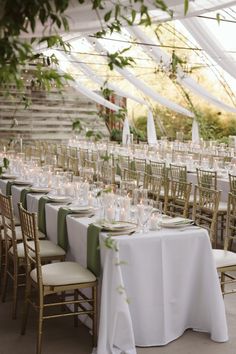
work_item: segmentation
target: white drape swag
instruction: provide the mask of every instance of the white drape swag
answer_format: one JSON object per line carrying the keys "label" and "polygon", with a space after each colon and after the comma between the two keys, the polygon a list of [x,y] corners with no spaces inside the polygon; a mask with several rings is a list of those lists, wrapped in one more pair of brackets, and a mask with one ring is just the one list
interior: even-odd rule
{"label": "white drape swag", "polygon": [[[180,66],[177,70],[177,75],[178,81],[190,90],[199,96],[200,96],[209,102],[227,111],[231,112],[236,113],[236,108],[230,106],[222,102],[215,97],[206,90],[193,79],[185,74]],[[161,60],[168,67],[171,62],[171,56],[165,52],[161,49],[155,46],[151,47],[147,52],[145,45],[140,45],[143,49],[148,55],[150,57],[159,64]],[[137,38],[141,42],[155,45],[160,43],[158,41],[156,42],[152,41],[140,28],[136,26],[131,26],[133,27],[128,28],[129,33]],[[194,20],[191,18],[190,22]],[[149,50],[152,49],[152,51]]]}
{"label": "white drape swag", "polygon": [[148,113],[147,124],[147,138],[148,144],[153,145],[157,144],[156,128],[155,127],[153,115],[151,111],[149,109]]}
{"label": "white drape swag", "polygon": [[127,116],[124,121],[122,135],[122,143],[123,145],[130,144],[130,129],[129,124]]}
{"label": "white drape swag", "polygon": [[198,122],[196,118],[193,119],[192,128],[192,143],[196,144],[200,144],[200,139],[199,126]]}
{"label": "white drape swag", "polygon": [[[117,71],[137,88],[155,101],[164,106],[174,111],[190,117],[194,117],[193,113],[179,105],[163,97],[153,90],[147,85],[146,85],[144,81],[140,80],[130,71],[128,69],[122,68],[115,66],[115,70]],[[97,52],[106,51],[108,50],[102,46],[98,40],[94,38],[92,39],[87,36],[86,37],[87,41],[92,45]]]}

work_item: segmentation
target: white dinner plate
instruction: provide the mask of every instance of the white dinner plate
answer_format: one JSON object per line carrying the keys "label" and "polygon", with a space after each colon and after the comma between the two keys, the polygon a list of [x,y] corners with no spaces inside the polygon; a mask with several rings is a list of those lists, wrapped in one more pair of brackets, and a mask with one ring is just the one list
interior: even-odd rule
{"label": "white dinner plate", "polygon": [[93,207],[86,205],[88,206],[80,206],[72,205],[68,208],[73,212],[77,212],[83,214],[81,213],[86,213],[90,212],[94,210]]}
{"label": "white dinner plate", "polygon": [[1,178],[4,179],[8,179],[11,180],[9,179],[13,180],[17,178],[17,176],[9,174],[2,174]]}
{"label": "white dinner plate", "polygon": [[111,223],[102,221],[104,222],[102,222],[98,223],[99,227],[100,227],[105,231],[114,231],[118,233],[120,231],[129,231],[136,228],[137,226],[135,223],[129,222],[116,221]]}
{"label": "white dinner plate", "polygon": [[48,196],[49,200],[52,202],[58,202],[63,203],[61,202],[67,203],[71,201],[71,198],[67,196]]}
{"label": "white dinner plate", "polygon": [[160,226],[166,228],[177,228],[186,227],[194,224],[193,220],[179,217],[175,217],[173,218],[165,219],[159,223]]}
{"label": "white dinner plate", "polygon": [[16,185],[27,185],[25,186],[29,185],[32,185],[33,183],[29,181],[17,180],[15,180],[14,183]]}
{"label": "white dinner plate", "polygon": [[46,193],[50,192],[51,189],[47,187],[31,187],[30,190],[30,192],[35,193]]}

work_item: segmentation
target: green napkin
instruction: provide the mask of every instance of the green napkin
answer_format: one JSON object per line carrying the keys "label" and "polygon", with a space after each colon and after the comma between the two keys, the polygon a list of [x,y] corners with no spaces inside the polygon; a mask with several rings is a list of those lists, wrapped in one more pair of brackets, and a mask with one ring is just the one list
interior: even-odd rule
{"label": "green napkin", "polygon": [[47,196],[43,196],[39,199],[38,208],[38,227],[41,232],[45,234],[46,234],[46,226],[45,209],[45,204],[49,203],[50,201],[50,200]]}
{"label": "green napkin", "polygon": [[100,272],[100,260],[99,239],[99,235],[101,228],[93,224],[88,225],[87,236],[87,268],[93,272],[96,276],[99,276]]}
{"label": "green napkin", "polygon": [[11,181],[8,181],[6,187],[6,194],[7,196],[11,195],[11,189],[12,185],[16,184],[15,183],[14,181],[10,182]]}
{"label": "green napkin", "polygon": [[68,237],[66,220],[66,216],[73,213],[69,208],[61,207],[58,212],[57,221],[57,241],[58,245],[64,249],[66,251],[67,251],[68,245]]}
{"label": "green napkin", "polygon": [[27,194],[30,193],[30,188],[25,188],[21,191],[20,198],[20,202],[21,202],[23,207],[26,209],[27,209]]}

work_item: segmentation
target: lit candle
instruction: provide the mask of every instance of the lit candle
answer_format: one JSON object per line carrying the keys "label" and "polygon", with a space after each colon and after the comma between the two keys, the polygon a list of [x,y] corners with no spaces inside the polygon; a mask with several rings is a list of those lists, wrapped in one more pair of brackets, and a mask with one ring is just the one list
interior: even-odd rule
{"label": "lit candle", "polygon": [[125,221],[126,219],[126,213],[125,208],[122,208],[120,212],[120,221]]}
{"label": "lit candle", "polygon": [[92,207],[93,205],[93,197],[91,191],[88,196],[88,206]]}
{"label": "lit candle", "polygon": [[142,200],[137,206],[138,216],[139,220],[142,220],[144,217],[144,206],[142,202]]}
{"label": "lit candle", "polygon": [[114,213],[115,211],[112,205],[111,206],[107,208],[106,213],[106,214],[108,221],[109,221],[111,222],[114,218]]}
{"label": "lit candle", "polygon": [[150,224],[149,227],[150,225],[150,230],[156,230],[157,226],[157,217],[153,214],[150,219]]}

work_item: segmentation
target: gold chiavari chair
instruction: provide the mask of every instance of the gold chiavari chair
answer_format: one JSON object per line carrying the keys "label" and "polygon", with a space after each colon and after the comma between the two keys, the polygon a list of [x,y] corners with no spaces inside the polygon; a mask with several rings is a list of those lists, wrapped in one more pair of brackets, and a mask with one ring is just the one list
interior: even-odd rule
{"label": "gold chiavari chair", "polygon": [[67,155],[59,153],[58,152],[57,159],[57,168],[62,169],[60,170],[66,171],[68,166],[68,159]]}
{"label": "gold chiavari chair", "polygon": [[216,246],[217,236],[217,217],[220,199],[221,192],[213,189],[204,188],[196,185],[194,192],[193,213],[192,217],[195,223],[200,226],[208,230],[210,238],[212,245]]}
{"label": "gold chiavari chair", "polygon": [[229,180],[230,192],[234,194],[236,194],[236,176],[229,173]]}
{"label": "gold chiavari chair", "polygon": [[115,185],[115,167],[111,166],[110,166],[108,162],[102,162],[99,168],[98,177],[97,179],[105,184]]}
{"label": "gold chiavari chair", "polygon": [[163,177],[163,179],[165,178],[166,174],[166,166],[165,162],[162,162],[150,161],[149,165],[150,173],[150,174],[155,176],[159,176]]}
{"label": "gold chiavari chair", "polygon": [[[8,282],[8,279],[12,279],[13,283],[13,313],[12,317],[16,319],[18,288],[24,285],[25,270],[24,272],[25,258],[24,247],[22,242],[23,238],[22,237],[21,228],[16,226],[15,225],[13,210],[12,197],[10,196],[6,196],[0,193],[0,209],[2,217],[2,221],[4,232],[4,239],[5,259],[4,272],[2,296],[2,301],[5,302]],[[65,255],[65,251],[61,247],[54,245],[51,241],[45,240],[40,240],[41,254],[44,262],[50,262],[56,260],[64,261]],[[45,235],[39,232],[39,238],[44,239]]]}
{"label": "gold chiavari chair", "polygon": [[198,185],[204,188],[214,189],[217,190],[217,172],[215,171],[205,170],[197,168],[196,170],[197,174],[197,179]]}
{"label": "gold chiavari chair", "polygon": [[184,182],[187,182],[187,167],[182,165],[180,165],[170,164],[169,172],[170,176],[170,179],[173,180]]}
{"label": "gold chiavari chair", "polygon": [[125,169],[129,170],[130,168],[130,158],[129,156],[119,155],[117,157],[117,163],[121,171]]}
{"label": "gold chiavari chair", "polygon": [[179,216],[188,217],[189,213],[190,203],[189,204],[192,185],[193,184],[180,181],[170,180],[168,184],[167,183],[168,187],[167,197],[165,200],[164,210],[167,215],[174,216]]}
{"label": "gold chiavari chair", "polygon": [[68,168],[67,166],[68,171],[74,172],[73,173],[74,176],[78,176],[79,172],[79,162],[78,157],[74,157],[70,156],[68,158]]}
{"label": "gold chiavari chair", "polygon": [[78,151],[77,147],[72,147],[71,145],[69,148],[69,156],[74,158],[78,158]]}
{"label": "gold chiavari chair", "polygon": [[229,193],[228,196],[227,223],[226,221],[226,234],[224,240],[224,249],[213,249],[213,254],[218,272],[220,273],[221,288],[223,295],[234,293],[236,293],[236,289],[230,289],[226,291],[225,289],[225,285],[229,285],[235,283],[236,283],[236,278],[233,272],[236,272],[236,253],[231,251],[232,249],[233,243],[236,239],[236,195],[232,193]]}
{"label": "gold chiavari chair", "polygon": [[140,173],[136,171],[128,169],[124,169],[122,172],[121,180],[120,184],[121,188],[129,192],[133,192],[133,190],[139,187],[140,181]]}
{"label": "gold chiavari chair", "polygon": [[144,182],[143,187],[148,190],[148,197],[158,202],[160,199],[163,183],[163,178],[160,176],[156,176],[145,174],[144,175]]}
{"label": "gold chiavari chair", "polygon": [[[26,257],[26,284],[24,310],[21,333],[23,336],[25,332],[30,303],[38,312],[38,328],[36,353],[41,354],[42,346],[42,342],[43,322],[48,319],[69,316],[74,316],[76,327],[78,324],[78,315],[88,315],[92,320],[92,329],[94,346],[96,345],[97,333],[97,282],[96,278],[92,272],[75,262],[59,262],[42,265],[41,260],[40,248],[37,225],[37,217],[35,213],[28,213],[19,203],[19,211],[24,245]],[[38,296],[38,300],[36,304],[31,297],[32,288],[36,289]],[[92,295],[89,299],[81,290],[87,288],[92,289]],[[57,295],[62,292],[64,295],[60,300],[52,301],[51,295]],[[74,312],[66,311],[62,305],[74,305]],[[57,314],[51,314],[46,311],[50,308],[58,308]],[[68,301],[67,296],[71,296]],[[85,307],[88,303],[89,308]]]}
{"label": "gold chiavari chair", "polygon": [[85,165],[85,160],[89,160],[89,151],[90,150],[86,149],[79,148],[79,161],[80,167],[84,167]]}
{"label": "gold chiavari chair", "polygon": [[140,172],[143,176],[147,171],[147,164],[146,159],[135,158],[135,156],[133,160],[134,165],[134,169],[138,172]]}

